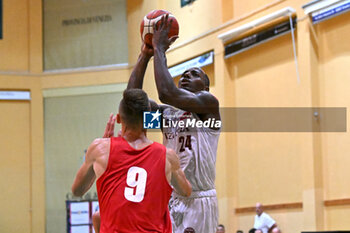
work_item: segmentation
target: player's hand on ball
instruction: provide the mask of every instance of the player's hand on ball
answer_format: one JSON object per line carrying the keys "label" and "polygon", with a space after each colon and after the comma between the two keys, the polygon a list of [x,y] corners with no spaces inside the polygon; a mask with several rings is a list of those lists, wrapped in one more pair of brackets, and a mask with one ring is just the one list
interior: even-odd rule
{"label": "player's hand on ball", "polygon": [[169,38],[168,35],[172,25],[173,21],[172,19],[168,20],[169,14],[167,14],[163,16],[162,17],[159,24],[154,24],[153,27],[154,34],[153,35],[152,43],[154,48],[156,48],[160,49],[165,52],[170,46],[178,37],[177,35],[173,36]]}
{"label": "player's hand on ball", "polygon": [[143,42],[141,48],[141,52],[148,57],[152,57],[154,54],[154,50],[152,46],[150,46]]}

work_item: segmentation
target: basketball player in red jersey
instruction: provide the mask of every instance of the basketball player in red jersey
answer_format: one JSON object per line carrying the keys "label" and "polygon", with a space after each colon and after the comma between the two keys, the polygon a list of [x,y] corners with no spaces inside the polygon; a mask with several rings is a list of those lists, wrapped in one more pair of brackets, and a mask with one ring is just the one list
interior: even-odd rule
{"label": "basketball player in red jersey", "polygon": [[[218,207],[215,186],[215,165],[218,142],[220,131],[220,127],[213,126],[207,129],[200,130],[192,129],[183,129],[179,127],[171,127],[163,130],[163,136],[164,145],[175,150],[179,154],[182,168],[191,184],[193,190],[192,194],[189,198],[174,190],[170,203],[173,228],[173,233],[182,233],[186,230],[193,229],[194,232],[203,233],[215,233],[218,220]],[[164,22],[168,22],[167,18],[163,16],[160,28],[155,28],[153,40],[153,48],[146,45],[142,46],[141,53],[129,80],[128,88],[142,88],[144,76],[150,58],[154,55],[154,69],[157,88],[160,100],[167,105],[159,105],[155,102],[151,100],[152,110],[155,111],[158,109],[163,113],[163,119],[171,119],[167,117],[175,116],[204,121],[209,119],[220,120],[219,106],[219,102],[209,91],[209,79],[203,70],[195,67],[187,70],[182,74],[178,87],[176,87],[167,69],[165,52],[169,47],[177,38],[176,36],[168,39],[168,30],[170,25]]]}
{"label": "basketball player in red jersey", "polygon": [[120,103],[119,112],[116,117],[111,116],[108,125],[113,128],[115,120],[122,125],[121,136],[117,137],[95,139],[88,149],[85,160],[78,172],[72,186],[73,195],[81,196],[89,190],[96,178],[97,189],[100,207],[101,222],[100,233],[129,232],[172,232],[168,207],[168,203],[172,190],[170,183],[182,195],[187,196],[191,195],[191,186],[180,167],[179,159],[175,152],[158,143],[150,141],[146,136],[146,132],[143,128],[143,112],[150,110],[149,101],[145,92],[139,89],[129,89],[123,92],[123,98]]}

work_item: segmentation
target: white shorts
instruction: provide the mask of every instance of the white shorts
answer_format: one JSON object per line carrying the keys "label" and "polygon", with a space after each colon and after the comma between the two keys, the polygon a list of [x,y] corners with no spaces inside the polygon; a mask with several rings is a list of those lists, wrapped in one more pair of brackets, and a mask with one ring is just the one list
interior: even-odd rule
{"label": "white shorts", "polygon": [[195,192],[192,192],[191,197],[184,197],[179,195],[174,192],[173,193],[169,203],[170,212],[172,223],[173,233],[183,233],[187,227],[192,227],[196,233],[215,233],[218,222],[218,207],[216,193],[215,189],[210,190]]}

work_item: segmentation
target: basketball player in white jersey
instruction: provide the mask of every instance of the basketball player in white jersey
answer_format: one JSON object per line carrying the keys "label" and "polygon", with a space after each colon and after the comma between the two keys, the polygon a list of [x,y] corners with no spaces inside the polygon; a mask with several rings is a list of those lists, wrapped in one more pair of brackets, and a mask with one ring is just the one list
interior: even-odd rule
{"label": "basketball player in white jersey", "polygon": [[[218,218],[217,201],[215,187],[215,168],[216,156],[220,127],[213,127],[201,129],[173,127],[163,128],[163,141],[165,146],[174,149],[180,157],[180,165],[191,185],[193,190],[191,197],[183,197],[174,191],[170,204],[170,210],[174,233],[183,233],[186,228],[193,228],[196,233],[215,233],[218,222]],[[192,68],[183,73],[179,83],[179,87],[176,87],[167,69],[165,52],[169,47],[171,43],[175,41],[177,37],[168,39],[167,34],[170,25],[163,23],[168,19],[162,18],[161,28],[155,29],[153,44],[153,48],[143,45],[137,62],[130,77],[127,88],[142,88],[144,76],[150,58],[154,55],[154,66],[157,88],[160,100],[167,105],[159,105],[152,101],[152,111],[161,110],[163,116],[169,121],[175,122],[179,119],[198,120],[205,121],[211,119],[220,120],[219,105],[218,101],[209,91],[209,80],[206,74],[199,68]]]}
{"label": "basketball player in white jersey", "polygon": [[[171,127],[163,127],[164,140],[164,145],[175,150],[180,157],[181,167],[184,171],[187,178],[192,185],[193,191],[190,197],[183,197],[174,191],[170,204],[170,210],[173,226],[174,233],[183,233],[186,228],[192,227],[196,233],[214,233],[216,230],[218,215],[216,194],[215,187],[215,167],[217,146],[220,131],[219,127],[215,127],[205,128],[199,130],[193,127],[189,128]],[[220,120],[219,107],[219,102],[213,95],[209,93],[209,80],[206,74],[199,68],[192,68],[183,73],[179,83],[179,87],[176,87],[167,69],[165,52],[171,44],[176,38],[168,39],[167,34],[170,25],[166,24],[166,19],[162,17],[161,27],[155,30],[153,42],[153,49],[143,45],[138,61],[132,73],[128,84],[128,88],[142,88],[144,75],[149,59],[154,54],[154,64],[155,76],[159,97],[162,102],[169,105],[158,105],[152,101],[152,111],[160,109],[167,122],[175,122],[179,120],[192,120],[192,119],[204,121],[211,119]]]}
{"label": "basketball player in white jersey", "polygon": [[215,168],[217,148],[220,131],[220,124],[211,124],[207,127],[198,128],[194,127],[180,127],[173,122],[185,121],[208,121],[215,122],[220,121],[219,104],[218,100],[209,92],[209,79],[202,69],[198,68],[190,68],[183,73],[180,79],[177,88],[167,68],[165,52],[176,38],[172,38],[168,39],[168,32],[171,25],[169,24],[166,16],[161,19],[160,27],[154,28],[153,42],[154,56],[154,68],[156,84],[159,98],[166,105],[158,106],[163,112],[163,118],[166,124],[163,127],[163,143],[166,147],[174,149],[180,157],[181,167],[184,171],[187,178],[191,183],[193,192],[190,197],[183,197],[174,191],[170,204],[170,211],[173,223],[173,231],[176,233],[182,233],[186,227],[192,227],[196,233],[215,233],[218,222],[218,218],[217,201],[215,187]]}

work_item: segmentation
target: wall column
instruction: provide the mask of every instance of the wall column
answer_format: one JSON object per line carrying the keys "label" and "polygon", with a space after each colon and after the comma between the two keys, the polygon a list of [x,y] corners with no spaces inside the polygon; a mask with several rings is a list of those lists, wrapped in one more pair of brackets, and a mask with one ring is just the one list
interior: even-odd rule
{"label": "wall column", "polygon": [[[303,155],[302,171],[303,175],[303,203],[304,225],[303,229],[307,231],[324,230],[324,220],[323,197],[323,175],[322,162],[321,139],[321,133],[313,133],[309,135],[312,137],[312,146],[310,149],[310,153]],[[304,86],[309,86],[310,94],[310,105],[308,106],[316,107],[320,106],[320,101],[318,75],[318,51],[316,34],[313,33],[311,23],[307,17],[306,19],[298,23],[298,56],[301,78],[301,82],[309,82]],[[310,119],[314,125],[316,127],[314,119]]]}
{"label": "wall column", "polygon": [[40,74],[43,70],[43,23],[42,19],[43,17],[42,13],[43,11],[42,4],[42,0],[29,0],[28,8],[29,14],[29,21],[28,19],[29,25],[29,52],[29,73]]}

